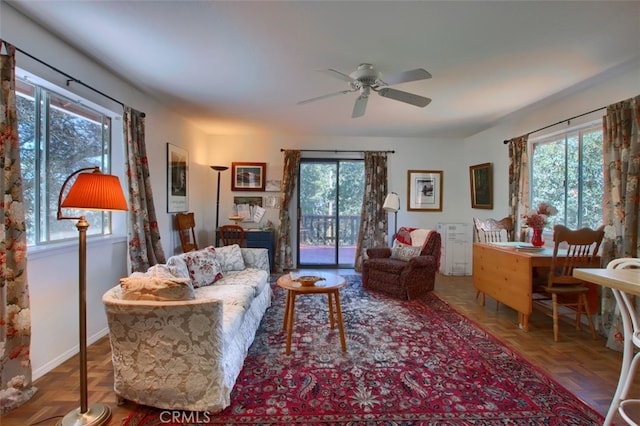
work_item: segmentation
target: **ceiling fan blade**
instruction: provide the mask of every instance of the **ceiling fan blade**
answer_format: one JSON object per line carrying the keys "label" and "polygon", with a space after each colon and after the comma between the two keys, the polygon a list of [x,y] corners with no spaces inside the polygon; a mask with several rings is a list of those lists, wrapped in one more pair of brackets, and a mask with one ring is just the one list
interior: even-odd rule
{"label": "ceiling fan blade", "polygon": [[432,74],[421,68],[417,69],[411,70],[404,72],[385,77],[381,80],[387,85],[392,85],[402,83],[432,78]]}
{"label": "ceiling fan blade", "polygon": [[349,83],[356,81],[355,79],[348,75],[334,69],[328,69],[324,70],[319,70],[322,72],[326,74],[334,77]]}
{"label": "ceiling fan blade", "polygon": [[420,107],[424,107],[430,103],[431,99],[414,94],[406,92],[391,88],[383,88],[378,91],[379,95],[385,97],[389,98],[403,102]]}
{"label": "ceiling fan blade", "polygon": [[365,113],[368,100],[368,96],[365,96],[361,95],[356,99],[353,110],[352,114],[352,118],[357,118],[363,116]]}
{"label": "ceiling fan blade", "polygon": [[312,98],[297,102],[298,105],[308,103],[327,98],[338,95],[349,93],[355,91],[353,90],[343,90],[341,91],[324,95]]}

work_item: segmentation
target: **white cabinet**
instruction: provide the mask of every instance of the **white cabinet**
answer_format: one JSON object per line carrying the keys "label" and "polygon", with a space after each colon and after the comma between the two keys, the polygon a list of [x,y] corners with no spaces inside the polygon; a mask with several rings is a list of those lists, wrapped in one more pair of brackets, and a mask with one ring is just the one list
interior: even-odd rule
{"label": "white cabinet", "polygon": [[447,275],[472,275],[472,245],[473,241],[472,232],[472,225],[464,223],[438,223],[437,230],[441,236],[442,243],[440,269],[441,273]]}

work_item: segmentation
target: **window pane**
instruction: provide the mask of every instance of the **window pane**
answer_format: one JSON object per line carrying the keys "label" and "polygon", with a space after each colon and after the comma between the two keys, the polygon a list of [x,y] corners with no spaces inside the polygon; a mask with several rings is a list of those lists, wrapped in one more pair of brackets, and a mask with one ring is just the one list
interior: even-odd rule
{"label": "window pane", "polygon": [[[27,226],[27,236],[29,245],[77,237],[77,231],[74,220],[57,220],[57,209],[60,190],[66,178],[78,169],[98,166],[104,173],[109,173],[110,118],[77,102],[25,81],[17,80],[17,97],[18,121]],[[110,233],[110,214],[101,212],[65,210],[65,216],[85,216],[91,225],[86,232],[90,235]]]}
{"label": "window pane", "polygon": [[583,167],[582,206],[582,225],[587,227],[594,228],[601,226],[603,219],[603,214],[602,207],[603,203],[604,173],[602,131],[591,131],[583,134]]}
{"label": "window pane", "polygon": [[564,223],[565,201],[565,146],[564,139],[556,140],[548,142],[534,145],[534,151],[532,159],[532,189],[531,193],[532,197],[531,208],[536,208],[541,202],[545,202],[556,208],[558,211],[557,215],[551,217],[548,222],[547,228],[552,228],[555,223]]}
{"label": "window pane", "polygon": [[531,205],[533,209],[541,202],[546,202],[558,209],[558,214],[549,218],[547,228],[551,229],[555,224],[562,224],[572,229],[584,227],[597,228],[602,224],[602,211],[604,176],[602,138],[602,131],[599,123],[583,130],[573,130],[560,135],[533,143],[533,151],[531,163]]}
{"label": "window pane", "polygon": [[16,84],[17,91],[16,102],[18,121],[18,129],[20,148],[22,178],[25,208],[25,213],[27,237],[27,244],[32,245],[36,243],[36,219],[35,215],[36,205],[36,193],[35,189],[37,184],[36,177],[37,138],[36,131],[37,125],[35,95],[35,91],[33,86],[17,79]]}

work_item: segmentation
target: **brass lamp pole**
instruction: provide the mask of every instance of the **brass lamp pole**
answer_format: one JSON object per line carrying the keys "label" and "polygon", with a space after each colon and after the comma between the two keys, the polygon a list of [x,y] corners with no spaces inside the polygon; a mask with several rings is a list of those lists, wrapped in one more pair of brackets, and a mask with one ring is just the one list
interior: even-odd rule
{"label": "brass lamp pole", "polygon": [[217,185],[216,208],[216,215],[215,230],[216,234],[218,231],[219,219],[219,215],[220,193],[220,175],[221,171],[225,171],[229,168],[226,166],[210,166],[212,169],[218,172],[217,175],[218,175],[217,180]]}
{"label": "brass lamp pole", "polygon": [[[59,195],[57,216],[58,220],[68,219],[77,220],[76,227],[79,233],[79,323],[80,389],[81,403],[80,408],[70,412],[59,421],[58,425],[66,426],[107,425],[111,416],[111,410],[107,405],[100,403],[88,405],[87,400],[87,343],[86,310],[86,234],[89,224],[84,215],[77,217],[63,216],[62,208],[80,209],[87,210],[127,211],[127,204],[119,180],[116,176],[102,174],[97,166],[74,171],[64,182]],[[63,202],[62,200],[63,194],[71,177],[78,175]],[[86,171],[92,171],[92,173],[81,173]]]}

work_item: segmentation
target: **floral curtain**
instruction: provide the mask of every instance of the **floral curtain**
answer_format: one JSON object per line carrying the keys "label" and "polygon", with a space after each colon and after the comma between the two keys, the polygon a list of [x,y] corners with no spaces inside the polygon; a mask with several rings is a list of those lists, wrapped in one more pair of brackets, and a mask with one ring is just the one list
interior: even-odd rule
{"label": "floral curtain", "polygon": [[3,219],[0,229],[1,236],[0,245],[0,415],[21,405],[32,397],[36,390],[32,385],[32,376],[30,354],[31,325],[29,291],[27,276],[27,245],[19,144],[15,92],[15,47],[0,40],[0,159],[2,163],[2,171],[0,181],[3,197],[0,207]]}
{"label": "floral curtain", "polygon": [[291,236],[292,227],[289,211],[290,204],[293,197],[300,165],[300,159],[301,153],[297,150],[284,150],[284,161],[282,185],[279,231],[276,243],[276,249],[274,267],[276,272],[282,272],[286,269],[291,269],[295,266],[293,262]]}
{"label": "floral curtain", "polygon": [[145,143],[144,114],[125,105],[123,122],[124,127],[126,158],[126,172],[129,188],[129,212],[128,216],[129,252],[132,272],[145,272],[149,267],[159,263],[165,263],[165,256],[160,241],[160,233],[156,217]]}
{"label": "floral curtain", "polygon": [[528,155],[528,135],[518,137],[514,138],[509,141],[509,189],[510,209],[509,214],[513,221],[516,230],[514,237],[519,241],[525,241],[527,237],[527,229],[524,225],[521,219],[529,210],[529,186]]}
{"label": "floral curtain", "polygon": [[355,270],[361,273],[362,269],[362,264],[365,257],[367,248],[382,246],[386,246],[388,241],[387,230],[387,214],[382,208],[387,192],[387,153],[383,152],[365,152],[364,160],[366,180],[362,208],[360,226],[356,251]]}
{"label": "floral curtain", "polygon": [[[602,248],[602,265],[616,258],[627,257],[640,257],[640,247],[638,237],[640,223],[638,215],[640,195],[640,95],[608,106],[606,114],[603,118],[603,151],[605,172],[604,191],[603,222],[607,226]],[[616,301],[610,289],[604,288],[601,309],[602,326],[607,338],[607,347],[621,351],[623,346],[623,334],[620,317],[616,309]]]}

